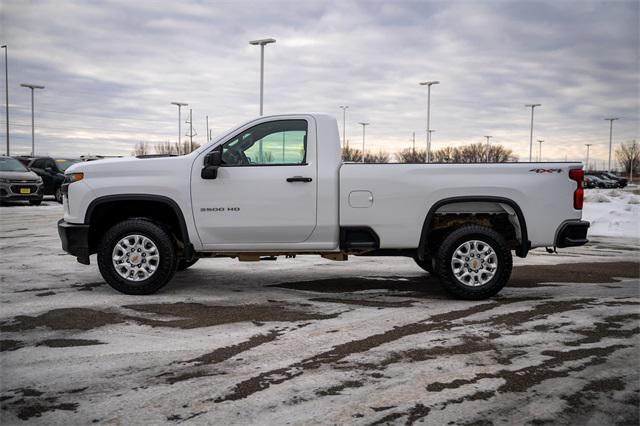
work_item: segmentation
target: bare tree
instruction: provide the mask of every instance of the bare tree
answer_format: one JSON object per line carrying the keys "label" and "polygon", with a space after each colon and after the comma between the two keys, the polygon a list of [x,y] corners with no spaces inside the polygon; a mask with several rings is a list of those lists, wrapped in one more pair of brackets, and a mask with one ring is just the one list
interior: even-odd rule
{"label": "bare tree", "polygon": [[490,162],[514,162],[518,160],[518,156],[514,155],[512,150],[504,147],[504,146],[498,144],[494,145],[491,145],[489,149],[488,156]]}
{"label": "bare tree", "polygon": [[459,147],[447,147],[434,151],[431,157],[437,162],[469,163],[496,162],[505,162],[516,161],[517,157],[513,153],[511,149],[508,149],[501,145],[491,145],[488,149],[486,144],[482,143],[478,143]]}
{"label": "bare tree", "polygon": [[390,156],[387,152],[383,151],[379,151],[378,153],[373,153],[369,152],[365,154],[364,162],[367,163],[389,163],[390,157]]}
{"label": "bare tree", "polygon": [[177,143],[175,143],[175,151],[177,155],[184,155],[196,150],[200,147],[200,144],[193,142],[192,147],[190,143],[191,142],[185,141],[180,145]]}
{"label": "bare tree", "polygon": [[175,148],[174,144],[169,141],[159,143],[154,146],[154,151],[155,149],[156,154],[165,155],[170,155],[175,154]]}
{"label": "bare tree", "polygon": [[453,162],[459,159],[460,155],[457,149],[453,147],[445,147],[435,151],[431,153],[431,157],[434,162],[443,163]]}
{"label": "bare tree", "polygon": [[426,150],[415,150],[411,148],[407,148],[395,154],[396,160],[400,163],[424,163],[426,158]]}
{"label": "bare tree", "polygon": [[[168,141],[154,145],[154,149],[157,154],[166,155],[184,155],[190,153],[191,144],[187,141],[180,143],[180,144],[176,142],[174,143]],[[194,142],[193,145],[193,150],[195,150],[201,146]]]}
{"label": "bare tree", "polygon": [[141,141],[136,144],[133,151],[133,155],[136,156],[146,155],[150,153],[150,148],[148,143],[147,142],[143,142]]}
{"label": "bare tree", "polygon": [[342,157],[343,161],[348,162],[361,162],[362,160],[362,153],[360,150],[352,148],[348,146],[344,146],[342,149]]}
{"label": "bare tree", "polygon": [[615,153],[617,159],[619,163],[623,168],[625,174],[629,174],[632,168],[635,174],[637,174],[640,167],[640,146],[635,139],[633,141],[620,144],[616,149]]}

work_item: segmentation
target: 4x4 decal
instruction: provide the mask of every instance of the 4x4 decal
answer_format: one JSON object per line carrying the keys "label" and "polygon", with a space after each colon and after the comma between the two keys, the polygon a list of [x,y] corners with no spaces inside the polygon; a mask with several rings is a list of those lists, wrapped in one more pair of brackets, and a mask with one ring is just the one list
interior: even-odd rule
{"label": "4x4 decal", "polygon": [[534,169],[530,169],[529,172],[542,173],[561,173],[562,171],[562,169],[558,168],[542,169],[544,168],[538,168]]}

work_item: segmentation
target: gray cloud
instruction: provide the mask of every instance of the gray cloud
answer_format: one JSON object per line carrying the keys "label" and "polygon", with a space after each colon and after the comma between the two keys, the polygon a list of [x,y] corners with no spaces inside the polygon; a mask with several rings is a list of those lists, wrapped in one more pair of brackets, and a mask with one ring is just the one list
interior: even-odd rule
{"label": "gray cloud", "polygon": [[28,91],[19,87],[20,82],[42,83],[48,88],[36,94],[37,150],[55,155],[77,155],[83,153],[128,154],[136,142],[174,140],[177,132],[177,113],[170,101],[190,102],[200,143],[204,140],[204,116],[208,114],[215,134],[258,114],[258,49],[247,42],[253,38],[274,37],[279,41],[266,49],[265,113],[320,111],[340,116],[338,105],[349,104],[347,137],[353,144],[362,142],[358,121],[371,121],[366,143],[374,149],[393,151],[409,146],[412,131],[423,144],[426,125],[426,92],[417,83],[428,78],[442,81],[432,92],[432,122],[434,147],[480,141],[485,133],[516,151],[524,159],[528,158],[529,114],[524,103],[543,103],[536,111],[535,138],[545,139],[544,154],[548,159],[583,159],[585,143],[594,143],[593,156],[604,161],[608,143],[607,115],[623,118],[615,126],[615,142],[638,138],[639,88],[639,3],[635,1],[600,2],[430,1],[331,1],[137,2],[115,1],[107,2],[15,1],[3,1],[1,39],[9,45],[11,136],[15,152],[27,152],[30,145],[30,104]]}

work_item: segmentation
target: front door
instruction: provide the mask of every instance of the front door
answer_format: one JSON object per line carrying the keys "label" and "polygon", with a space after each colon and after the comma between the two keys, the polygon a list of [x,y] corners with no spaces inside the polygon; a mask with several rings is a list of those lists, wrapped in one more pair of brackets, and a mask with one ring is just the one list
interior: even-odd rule
{"label": "front door", "polygon": [[271,247],[281,247],[303,242],[312,234],[316,224],[316,204],[317,182],[315,154],[315,124],[311,118],[268,120],[240,131],[222,144],[222,164],[215,179],[202,179],[200,175],[204,155],[200,156],[193,169],[192,180],[192,202],[197,231],[205,248],[225,249],[230,244],[235,249],[261,249],[260,244],[267,244]]}

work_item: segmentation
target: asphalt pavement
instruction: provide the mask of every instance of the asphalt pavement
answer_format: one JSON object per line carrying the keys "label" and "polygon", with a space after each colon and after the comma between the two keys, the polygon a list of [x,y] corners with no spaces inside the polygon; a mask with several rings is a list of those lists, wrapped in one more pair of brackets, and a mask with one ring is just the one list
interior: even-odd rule
{"label": "asphalt pavement", "polygon": [[334,262],[311,256],[248,264],[226,259],[205,259],[178,275],[161,293],[144,297],[124,296],[112,290],[100,277],[93,257],[91,266],[81,265],[60,250],[55,223],[62,213],[59,206],[49,203],[38,208],[12,207],[0,210],[0,369],[0,423],[5,424],[339,424],[594,424],[639,424],[640,360],[640,267],[638,239],[595,238],[590,245],[550,254],[537,249],[525,260],[517,259],[510,284],[495,298],[479,302],[453,300],[441,290],[436,280],[406,258],[354,258],[348,262]]}

